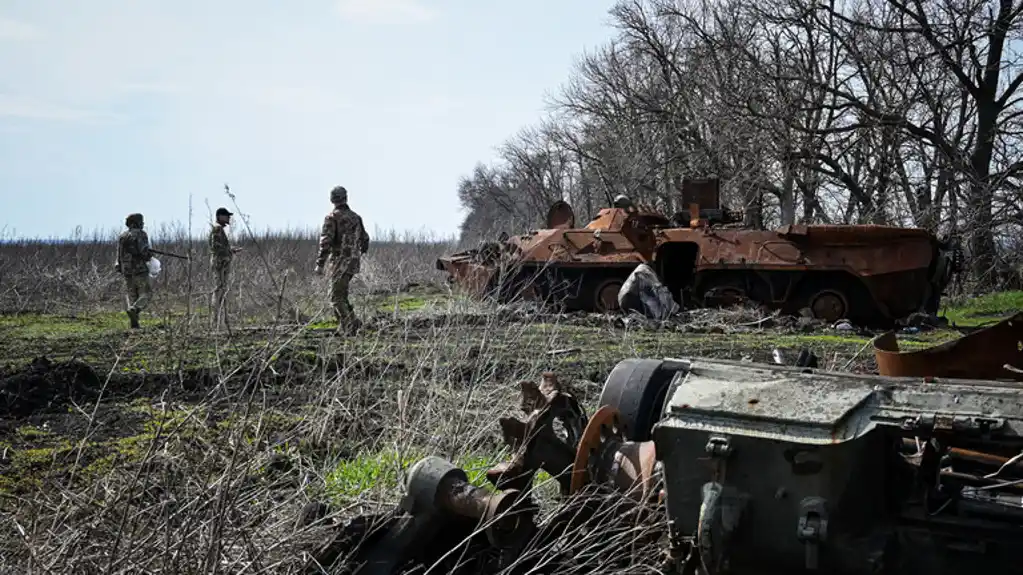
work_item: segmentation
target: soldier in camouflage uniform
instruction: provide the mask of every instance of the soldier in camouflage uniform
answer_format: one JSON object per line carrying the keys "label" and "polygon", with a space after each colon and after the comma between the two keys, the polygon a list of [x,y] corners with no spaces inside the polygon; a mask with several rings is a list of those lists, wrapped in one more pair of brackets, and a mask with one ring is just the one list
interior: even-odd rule
{"label": "soldier in camouflage uniform", "polygon": [[142,214],[133,213],[126,218],[125,223],[128,229],[119,236],[117,248],[117,259],[114,269],[125,277],[127,292],[126,298],[127,311],[132,329],[139,329],[139,314],[149,303],[151,290],[148,264],[152,256],[147,233],[143,230],[144,222]]}
{"label": "soldier in camouflage uniform", "polygon": [[353,331],[361,325],[348,299],[350,281],[360,270],[361,255],[367,252],[369,245],[369,237],[363,225],[361,217],[349,208],[347,201],[347,190],[339,185],[331,191],[330,198],[335,207],[325,218],[321,232],[315,270],[316,274],[322,274],[325,264],[329,266],[330,290],[330,301],[340,328],[347,328]]}
{"label": "soldier in camouflage uniform", "polygon": [[214,278],[214,287],[211,304],[211,322],[214,327],[219,326],[219,322],[226,319],[224,310],[232,260],[235,253],[239,252],[240,248],[232,247],[224,227],[230,226],[230,220],[233,213],[222,207],[216,210],[216,220],[212,225],[208,240],[211,263],[211,268]]}

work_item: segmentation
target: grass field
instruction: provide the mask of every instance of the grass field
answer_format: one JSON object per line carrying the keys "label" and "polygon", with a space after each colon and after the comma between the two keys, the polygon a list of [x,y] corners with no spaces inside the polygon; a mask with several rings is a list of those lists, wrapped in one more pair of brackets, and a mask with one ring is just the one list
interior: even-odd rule
{"label": "grass field", "polygon": [[[475,483],[484,483],[483,470],[509,456],[500,439],[497,417],[518,412],[518,380],[535,380],[548,369],[576,388],[590,414],[608,371],[626,357],[711,357],[768,361],[776,347],[793,359],[800,348],[812,348],[826,368],[873,371],[868,333],[774,327],[754,330],[739,312],[698,310],[667,327],[602,316],[553,316],[526,309],[499,309],[460,297],[426,274],[363,283],[353,301],[366,325],[358,337],[340,337],[322,318],[321,287],[303,274],[290,289],[281,275],[272,283],[252,265],[240,283],[230,332],[206,329],[205,296],[180,277],[163,284],[140,332],[129,332],[114,288],[6,296],[8,313],[0,316],[0,358],[4,359],[0,435],[0,490],[4,508],[0,572],[129,573],[292,572],[318,532],[295,529],[295,519],[308,501],[329,501],[342,517],[378,510],[397,502],[404,470],[423,455],[440,455],[465,468]],[[944,313],[959,325],[979,325],[1023,308],[1023,293],[1007,293],[954,302]],[[445,246],[393,247],[405,269],[416,269]],[[900,336],[902,347],[927,346],[959,336],[954,330],[939,330]],[[401,265],[369,260],[367,270],[398,270]],[[79,263],[63,277],[86,277],[90,263]],[[99,261],[96,253],[80,261]]]}

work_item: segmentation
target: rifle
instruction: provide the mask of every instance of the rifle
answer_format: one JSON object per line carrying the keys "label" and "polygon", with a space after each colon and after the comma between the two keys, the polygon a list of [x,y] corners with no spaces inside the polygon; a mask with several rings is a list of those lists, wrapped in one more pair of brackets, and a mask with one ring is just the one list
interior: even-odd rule
{"label": "rifle", "polygon": [[150,248],[150,252],[157,254],[176,258],[185,260],[189,260],[191,256],[184,256],[168,252]]}

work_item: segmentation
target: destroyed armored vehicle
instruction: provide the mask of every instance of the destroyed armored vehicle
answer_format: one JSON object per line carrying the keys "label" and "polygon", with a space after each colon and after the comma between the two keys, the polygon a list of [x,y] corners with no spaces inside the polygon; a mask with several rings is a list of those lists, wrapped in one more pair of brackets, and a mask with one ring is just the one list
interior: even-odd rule
{"label": "destroyed armored vehicle", "polygon": [[683,308],[733,304],[743,299],[791,314],[808,307],[816,317],[828,321],[848,319],[860,325],[885,325],[916,312],[936,314],[944,289],[958,265],[955,248],[924,229],[868,225],[789,225],[773,231],[740,228],[741,215],[720,207],[718,180],[686,180],[681,194],[690,212],[671,217],[631,206],[604,208],[585,227],[576,228],[574,211],[566,202],[558,202],[550,208],[546,228],[437,259],[436,268],[449,273],[449,280],[477,296],[493,296],[505,302],[520,298],[536,298],[574,310],[605,312],[618,309],[618,290],[639,264],[648,263]]}

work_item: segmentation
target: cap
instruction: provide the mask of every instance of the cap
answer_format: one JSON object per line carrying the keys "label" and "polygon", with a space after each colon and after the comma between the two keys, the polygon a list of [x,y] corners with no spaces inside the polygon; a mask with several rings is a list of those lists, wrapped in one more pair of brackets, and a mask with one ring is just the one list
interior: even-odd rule
{"label": "cap", "polygon": [[221,207],[216,210],[216,215],[217,217],[224,216],[233,216],[233,213],[229,211],[225,208]]}

